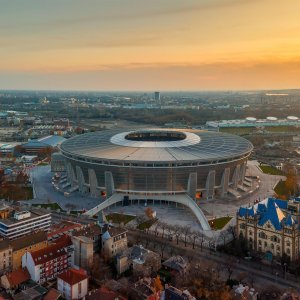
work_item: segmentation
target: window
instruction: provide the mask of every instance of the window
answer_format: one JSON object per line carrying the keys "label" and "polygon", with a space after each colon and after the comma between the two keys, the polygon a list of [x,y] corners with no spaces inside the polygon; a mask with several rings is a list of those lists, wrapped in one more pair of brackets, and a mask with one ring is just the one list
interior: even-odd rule
{"label": "window", "polygon": [[287,254],[290,254],[290,250],[291,249],[287,248]]}
{"label": "window", "polygon": [[81,294],[81,290],[82,286],[81,288],[81,282],[79,282],[78,286],[78,290],[79,294]]}
{"label": "window", "polygon": [[264,247],[267,247],[267,242],[264,242]]}
{"label": "window", "polygon": [[262,241],[260,240],[259,239],[258,243],[261,247],[262,244]]}
{"label": "window", "polygon": [[267,235],[262,231],[260,233],[259,231],[259,236],[260,238],[267,239]]}

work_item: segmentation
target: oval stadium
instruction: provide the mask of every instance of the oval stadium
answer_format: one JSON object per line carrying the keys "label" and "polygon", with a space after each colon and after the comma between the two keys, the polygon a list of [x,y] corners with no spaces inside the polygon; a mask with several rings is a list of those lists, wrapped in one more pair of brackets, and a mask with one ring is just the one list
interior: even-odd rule
{"label": "oval stadium", "polygon": [[114,198],[123,199],[125,195],[130,199],[160,199],[182,203],[188,201],[192,202],[199,197],[210,199],[216,196],[223,197],[234,192],[243,181],[245,175],[247,160],[253,148],[252,144],[244,138],[229,134],[210,131],[179,129],[147,129],[149,130],[117,131],[102,131],[84,134],[69,139],[61,144],[61,151],[66,162],[67,178],[74,190],[78,189],[81,193],[88,194],[94,197],[99,197],[105,192],[107,199]]}

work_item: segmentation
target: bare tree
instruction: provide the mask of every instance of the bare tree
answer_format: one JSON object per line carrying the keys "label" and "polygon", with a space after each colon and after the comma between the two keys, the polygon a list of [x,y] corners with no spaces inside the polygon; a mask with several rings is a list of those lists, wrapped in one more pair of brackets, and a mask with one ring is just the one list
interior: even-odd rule
{"label": "bare tree", "polygon": [[192,248],[195,249],[195,245],[196,241],[197,240],[199,236],[198,232],[192,232],[191,235],[192,244]]}
{"label": "bare tree", "polygon": [[179,244],[179,240],[181,235],[181,227],[179,225],[175,225],[173,228],[173,231],[176,238],[176,242],[177,246]]}
{"label": "bare tree", "polygon": [[161,257],[163,260],[164,256],[164,252],[167,246],[167,243],[163,241],[162,241],[158,243],[158,246],[161,252]]}
{"label": "bare tree", "polygon": [[205,236],[203,232],[202,231],[198,233],[199,236],[200,246],[201,252],[203,249],[203,245],[205,240]]}
{"label": "bare tree", "polygon": [[233,273],[235,265],[235,259],[233,257],[229,257],[229,258],[225,260],[224,265],[225,268],[227,272],[228,276],[228,280],[231,280],[231,277]]}
{"label": "bare tree", "polygon": [[183,238],[185,247],[187,246],[187,242],[190,235],[191,231],[189,226],[185,226],[181,228],[181,231],[183,235]]}
{"label": "bare tree", "polygon": [[164,234],[167,227],[167,224],[164,222],[160,221],[159,224],[160,222],[160,228],[162,231],[162,238],[164,238]]}
{"label": "bare tree", "polygon": [[236,230],[236,227],[231,225],[227,228],[227,231],[232,235],[235,240],[237,236]]}

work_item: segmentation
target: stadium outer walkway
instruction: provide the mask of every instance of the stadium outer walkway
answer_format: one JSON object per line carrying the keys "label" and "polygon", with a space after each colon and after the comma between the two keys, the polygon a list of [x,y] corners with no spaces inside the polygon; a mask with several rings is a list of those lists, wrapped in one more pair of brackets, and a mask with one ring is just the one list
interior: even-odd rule
{"label": "stadium outer walkway", "polygon": [[[164,195],[156,196],[130,195],[129,203],[134,200],[146,200],[150,202],[153,200],[156,201],[166,201],[183,205],[189,208],[193,213],[196,217],[204,231],[211,231],[210,226],[204,214],[200,208],[195,202],[192,198],[185,194],[175,195],[170,196]],[[124,196],[129,196],[121,193],[114,193],[111,197],[95,207],[85,212],[84,215],[91,216],[95,215],[101,211],[111,206],[124,200]]]}

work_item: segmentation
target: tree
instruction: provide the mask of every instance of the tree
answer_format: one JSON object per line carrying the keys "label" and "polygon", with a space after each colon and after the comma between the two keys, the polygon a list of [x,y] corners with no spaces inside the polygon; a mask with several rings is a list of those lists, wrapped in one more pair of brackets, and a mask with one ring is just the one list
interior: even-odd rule
{"label": "tree", "polygon": [[145,215],[150,219],[152,219],[154,214],[154,212],[152,208],[151,207],[147,207],[145,210]]}
{"label": "tree", "polygon": [[227,280],[231,280],[231,277],[233,273],[235,264],[235,259],[233,257],[229,257],[229,258],[225,260],[224,265],[225,268],[227,272],[228,276]]}
{"label": "tree", "polygon": [[189,226],[185,226],[181,228],[184,239],[184,244],[186,248],[187,245],[187,241],[190,235],[191,231]]}
{"label": "tree", "polygon": [[160,277],[158,274],[157,276],[154,280],[154,288],[155,292],[158,292],[163,290],[163,286],[161,282]]}
{"label": "tree", "polygon": [[165,222],[161,222],[160,220],[159,225],[162,231],[162,238],[164,238],[165,228],[166,230],[167,224]]}

